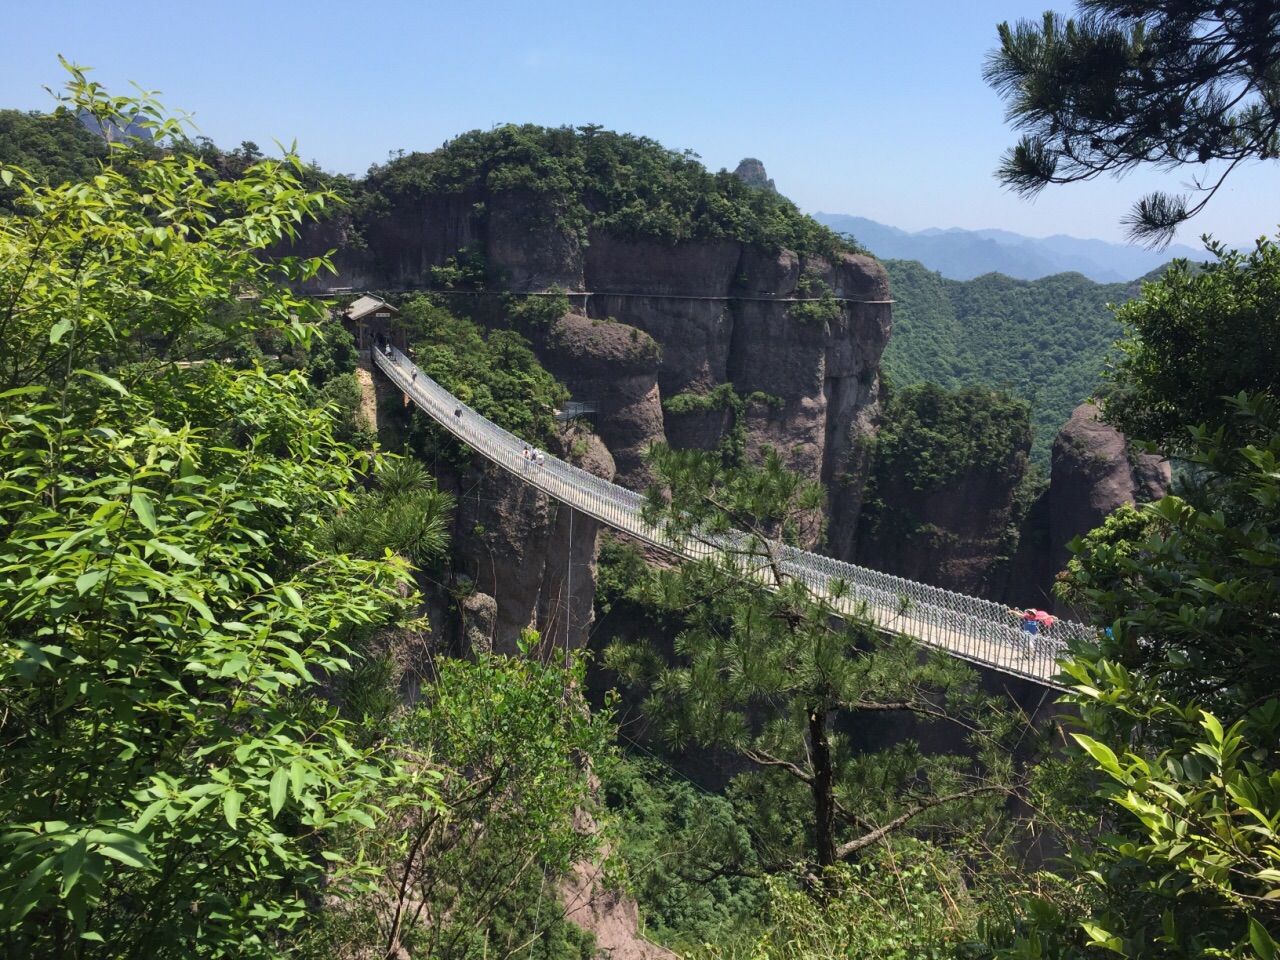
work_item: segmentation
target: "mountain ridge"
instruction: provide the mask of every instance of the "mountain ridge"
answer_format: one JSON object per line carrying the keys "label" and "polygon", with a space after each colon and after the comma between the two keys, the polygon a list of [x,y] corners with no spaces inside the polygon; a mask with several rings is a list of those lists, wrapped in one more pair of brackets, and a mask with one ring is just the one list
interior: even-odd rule
{"label": "mountain ridge", "polygon": [[952,280],[970,280],[987,273],[997,272],[1016,279],[1035,280],[1063,272],[1077,272],[1098,283],[1128,283],[1179,257],[1195,261],[1204,259],[1204,252],[1185,245],[1174,245],[1160,253],[1139,247],[1059,234],[1039,239],[999,229],[930,228],[913,233],[859,216],[816,212],[812,218],[831,229],[852,234],[858,242],[882,259],[914,260]]}

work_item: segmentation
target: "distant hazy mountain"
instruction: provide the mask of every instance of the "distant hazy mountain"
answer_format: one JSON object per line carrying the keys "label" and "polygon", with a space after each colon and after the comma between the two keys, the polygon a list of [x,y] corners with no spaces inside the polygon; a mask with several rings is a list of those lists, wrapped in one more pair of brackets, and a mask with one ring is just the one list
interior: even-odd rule
{"label": "distant hazy mountain", "polygon": [[911,233],[858,216],[821,213],[814,214],[815,219],[835,230],[853,234],[859,243],[882,259],[916,260],[949,279],[966,280],[994,271],[1017,279],[1032,280],[1064,272],[1078,272],[1100,284],[1133,281],[1179,256],[1195,261],[1205,259],[1204,250],[1177,244],[1157,253],[1138,247],[1059,235],[1040,239],[1001,230],[930,229]]}

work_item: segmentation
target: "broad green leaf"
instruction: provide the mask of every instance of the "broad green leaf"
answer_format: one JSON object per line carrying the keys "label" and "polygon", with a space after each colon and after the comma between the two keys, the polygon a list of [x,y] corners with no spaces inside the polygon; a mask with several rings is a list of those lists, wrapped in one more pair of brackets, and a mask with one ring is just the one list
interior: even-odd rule
{"label": "broad green leaf", "polygon": [[1080,925],[1090,939],[1090,945],[1100,947],[1121,956],[1126,956],[1121,939],[1102,927],[1088,922],[1082,922]]}
{"label": "broad green leaf", "polygon": [[79,369],[73,372],[79,375],[89,376],[101,382],[123,397],[129,396],[129,391],[116,379],[106,375],[93,371],[83,369]]}
{"label": "broad green leaf", "polygon": [[131,506],[139,521],[153,534],[159,531],[153,507],[147,495],[140,491],[134,491],[131,498]]}
{"label": "broad green leaf", "polygon": [[165,553],[180,563],[193,567],[199,567],[201,563],[199,559],[182,549],[173,545],[156,539],[152,544],[155,548]]}
{"label": "broad green leaf", "polygon": [[7,399],[12,397],[36,394],[45,392],[47,388],[39,385],[29,385],[0,392],[0,399]]}
{"label": "broad green leaf", "polygon": [[102,842],[97,850],[103,855],[126,865],[141,869],[145,869],[152,866],[143,846],[131,838],[117,838],[107,842]]}
{"label": "broad green leaf", "polygon": [[49,335],[49,342],[57,345],[72,327],[72,320],[65,317],[58,321],[50,328]]}
{"label": "broad green leaf", "polygon": [[81,870],[83,866],[87,850],[87,842],[85,837],[81,836],[63,855],[62,862],[62,869],[61,896],[65,899],[78,882]]}
{"label": "broad green leaf", "polygon": [[223,794],[223,810],[226,821],[231,828],[235,829],[240,812],[242,798],[240,793],[232,787]]}
{"label": "broad green leaf", "polygon": [[81,574],[76,580],[76,590],[79,595],[83,595],[106,576],[106,571],[102,570],[93,570]]}
{"label": "broad green leaf", "polygon": [[1275,960],[1277,953],[1280,949],[1268,932],[1255,918],[1249,917],[1249,939],[1251,944],[1261,960]]}
{"label": "broad green leaf", "polygon": [[278,816],[286,801],[289,784],[289,768],[281,766],[273,774],[269,789],[269,796],[273,818]]}
{"label": "broad green leaf", "polygon": [[1121,769],[1115,754],[1109,747],[1092,738],[1082,734],[1073,734],[1073,738],[1094,758],[1100,768],[1122,782],[1128,782],[1128,778]]}

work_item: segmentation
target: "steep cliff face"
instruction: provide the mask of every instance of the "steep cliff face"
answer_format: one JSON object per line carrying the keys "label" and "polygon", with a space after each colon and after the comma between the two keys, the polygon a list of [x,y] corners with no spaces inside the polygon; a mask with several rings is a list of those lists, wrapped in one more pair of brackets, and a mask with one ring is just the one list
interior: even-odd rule
{"label": "steep cliff face", "polygon": [[[726,411],[666,414],[661,403],[679,394],[703,395],[729,382],[741,397],[760,391],[775,402],[749,405],[742,416],[749,452],[765,443],[781,451],[789,467],[825,482],[836,492],[830,503],[829,550],[841,558],[850,555],[865,468],[858,441],[871,428],[876,408],[878,364],[892,327],[887,275],[875,259],[850,254],[831,259],[765,252],[737,240],[667,243],[626,240],[607,230],[592,229],[583,244],[525,193],[505,192],[430,197],[369,220],[362,229],[368,249],[335,257],[340,276],[325,283],[348,286],[426,287],[432,271],[465,246],[482,256],[490,275],[515,292],[542,291],[556,285],[569,292],[576,311],[533,340],[541,362],[582,399],[599,403],[598,430],[615,457],[618,482],[642,489],[650,479],[642,452],[653,441],[710,449],[735,426]],[[495,291],[479,291],[473,296],[477,316],[496,324],[506,323]],[[302,242],[308,253],[337,238],[330,223]]]}
{"label": "steep cliff face", "polygon": [[1028,476],[1032,432],[1028,405],[980,386],[949,391],[935,385],[917,385],[889,392],[873,448],[869,510],[858,530],[856,561],[883,571],[973,595],[992,596],[1002,559],[1013,547],[1008,532]]}
{"label": "steep cliff face", "polygon": [[1054,442],[1049,503],[1051,562],[1061,570],[1069,557],[1066,543],[1100,525],[1109,514],[1122,505],[1157,500],[1167,493],[1171,479],[1170,463],[1154,455],[1143,454],[1131,455],[1127,438],[1112,427],[1100,421],[1097,405],[1086,403],[1076,408]]}
{"label": "steep cliff face", "polygon": [[[878,365],[892,328],[887,275],[872,258],[844,254],[838,238],[806,217],[770,187],[760,165],[739,172],[763,181],[760,190],[727,173],[710,173],[693,159],[639,138],[588,129],[505,128],[463,135],[435,153],[406,156],[372,172],[355,204],[334,220],[308,228],[290,253],[316,255],[333,249],[337,276],[316,277],[306,288],[313,293],[335,286],[390,291],[448,288],[451,308],[495,329],[512,325],[506,296],[565,290],[573,310],[547,327],[523,325],[542,366],[569,387],[575,400],[596,402],[600,471],[637,490],[653,480],[643,453],[654,442],[711,450],[723,441],[753,457],[761,444],[778,449],[788,466],[829,486],[828,551],[843,558],[851,554],[867,469],[866,438],[873,430],[878,408]],[[455,568],[467,578],[448,612],[453,644],[512,651],[521,628],[535,626],[552,642],[580,646],[590,624],[596,525],[479,463],[459,477],[442,466],[442,483],[458,495],[453,534]],[[395,422],[380,423],[387,448],[397,449]],[[676,410],[664,404],[684,394]]]}
{"label": "steep cliff face", "polygon": [[1122,505],[1155,501],[1168,493],[1171,477],[1170,464],[1154,455],[1132,453],[1126,437],[1100,420],[1098,407],[1092,403],[1080,404],[1058,434],[1052,448],[1051,484],[1031,509],[1023,525],[1019,548],[1011,565],[1004,600],[1019,607],[1034,603],[1067,615],[1052,593],[1053,580],[1070,559],[1069,542],[1102,524],[1106,517]]}
{"label": "steep cliff face", "polygon": [[[450,531],[453,581],[448,584],[421,583],[436,644],[447,648],[482,650],[514,655],[522,630],[536,628],[548,646],[583,649],[593,623],[598,524],[594,519],[562,505],[476,456],[463,471],[443,459],[432,465],[440,487],[457,498]],[[598,437],[574,424],[567,425],[550,451],[605,479],[612,479],[616,468],[608,450]],[[398,388],[378,370],[372,376],[379,436],[386,447],[393,449],[404,443],[410,410]]]}
{"label": "steep cliff face", "polygon": [[974,596],[992,595],[992,573],[1002,552],[1013,508],[1014,494],[1023,477],[1016,471],[985,471],[971,468],[943,487],[929,491],[891,490],[882,492],[885,522],[870,530],[865,526],[859,533],[858,559],[886,572]]}
{"label": "steep cliff face", "polygon": [[609,320],[593,319],[578,311],[566,315],[547,332],[534,338],[542,365],[568,387],[575,397],[588,398],[597,403],[596,428],[611,453],[617,477],[640,490],[650,477],[643,453],[650,442],[664,439],[663,413],[657,377],[661,350],[653,338],[636,327]]}
{"label": "steep cliff face", "polygon": [[[516,642],[524,628],[537,628],[547,646],[584,648],[593,618],[597,521],[570,509],[493,466],[477,462],[461,479],[453,526],[453,551],[458,568],[470,578],[470,588],[497,601],[491,606],[483,601],[464,605],[468,641],[475,647],[487,627],[491,632],[485,648],[508,655],[517,653]],[[590,459],[600,473],[607,474],[608,453],[599,448]]]}

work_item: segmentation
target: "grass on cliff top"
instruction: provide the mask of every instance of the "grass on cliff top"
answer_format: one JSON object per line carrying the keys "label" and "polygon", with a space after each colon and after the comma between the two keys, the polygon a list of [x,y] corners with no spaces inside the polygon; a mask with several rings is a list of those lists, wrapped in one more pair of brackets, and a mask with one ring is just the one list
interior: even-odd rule
{"label": "grass on cliff top", "polygon": [[799,211],[791,201],[773,192],[751,187],[729,171],[709,172],[693,152],[669,150],[650,138],[603,130],[596,126],[550,128],[530,124],[464,133],[431,153],[409,153],[370,170],[362,210],[378,216],[401,204],[440,194],[521,191],[533,198],[547,216],[585,242],[588,227],[601,228],[628,239],[673,243],[684,240],[736,240],[770,252],[787,248],[803,255],[834,257],[843,252],[864,252],[853,243]]}

